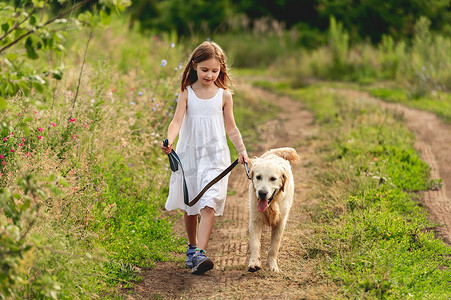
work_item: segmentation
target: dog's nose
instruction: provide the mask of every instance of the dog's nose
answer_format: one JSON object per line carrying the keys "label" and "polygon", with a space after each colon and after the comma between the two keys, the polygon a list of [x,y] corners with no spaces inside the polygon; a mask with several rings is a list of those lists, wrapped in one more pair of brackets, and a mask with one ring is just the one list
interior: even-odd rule
{"label": "dog's nose", "polygon": [[268,193],[269,192],[263,191],[258,191],[259,198],[262,199],[266,199],[266,197]]}

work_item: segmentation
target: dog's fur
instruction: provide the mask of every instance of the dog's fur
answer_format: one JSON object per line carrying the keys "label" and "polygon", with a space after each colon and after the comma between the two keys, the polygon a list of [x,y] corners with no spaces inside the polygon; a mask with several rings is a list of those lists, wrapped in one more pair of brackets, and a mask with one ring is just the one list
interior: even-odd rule
{"label": "dog's fur", "polygon": [[[292,205],[294,193],[294,182],[290,163],[293,164],[300,162],[300,158],[297,153],[293,148],[280,148],[267,151],[262,156],[251,159],[251,181],[249,188],[250,219],[249,224],[250,246],[250,257],[248,270],[252,272],[259,270],[261,268],[260,253],[261,236],[264,224],[271,226],[271,241],[267,261],[267,266],[273,271],[278,272],[277,258],[280,245],[290,209]],[[268,200],[273,196],[272,201],[268,204]]]}

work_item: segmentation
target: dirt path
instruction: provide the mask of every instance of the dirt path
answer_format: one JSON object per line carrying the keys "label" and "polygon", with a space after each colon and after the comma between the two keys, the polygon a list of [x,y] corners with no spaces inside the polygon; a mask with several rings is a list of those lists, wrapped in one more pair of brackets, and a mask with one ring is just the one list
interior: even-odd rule
{"label": "dirt path", "polygon": [[[248,182],[242,166],[236,167],[229,178],[229,191],[234,191],[227,199],[224,216],[217,218],[209,246],[208,253],[216,265],[213,270],[201,276],[193,276],[188,269],[184,269],[182,263],[158,263],[155,268],[142,273],[143,279],[130,294],[129,299],[242,299],[246,298],[267,299],[292,299],[331,298],[334,288],[320,278],[315,267],[315,257],[304,247],[304,242],[309,239],[309,228],[305,225],[308,220],[308,209],[313,203],[307,203],[307,195],[311,189],[314,173],[316,144],[311,137],[315,136],[317,129],[312,123],[313,116],[303,108],[301,103],[294,101],[287,97],[281,97],[266,91],[253,88],[257,95],[278,105],[283,109],[278,118],[270,121],[258,128],[262,141],[260,148],[249,156],[259,155],[267,149],[285,146],[294,147],[303,158],[302,163],[293,168],[295,183],[295,199],[279,255],[279,266],[282,272],[277,274],[263,269],[255,273],[247,273],[248,247]],[[451,194],[446,188],[451,186],[451,126],[443,124],[432,114],[407,108],[399,105],[391,104],[372,98],[363,92],[337,90],[337,92],[346,93],[348,97],[363,97],[377,102],[388,109],[398,111],[404,115],[407,125],[415,134],[417,141],[415,145],[422,155],[422,159],[430,165],[432,178],[443,178],[443,188],[424,193],[424,205],[428,207],[434,221],[444,225],[438,229],[446,241],[451,241]],[[268,229],[263,232],[262,263],[265,263],[270,233]],[[248,87],[238,86],[239,90]],[[179,234],[184,234],[182,229]]]}
{"label": "dirt path", "polygon": [[[302,157],[302,163],[293,168],[295,183],[295,199],[287,226],[279,257],[279,267],[283,272],[276,274],[263,269],[255,273],[247,273],[248,254],[248,188],[249,182],[245,175],[243,166],[239,166],[233,170],[229,180],[229,190],[234,193],[228,196],[223,217],[217,217],[207,252],[215,264],[215,269],[201,276],[193,276],[188,269],[184,269],[182,264],[170,263],[158,263],[154,269],[144,271],[143,280],[130,295],[130,299],[160,299],[221,298],[236,299],[240,298],[275,299],[298,299],[306,297],[311,293],[318,294],[327,293],[327,285],[320,291],[309,291],[312,278],[316,274],[308,263],[304,268],[299,268],[299,261],[303,259],[306,252],[298,238],[301,234],[307,236],[310,229],[301,227],[307,218],[304,207],[308,205],[305,201],[305,195],[308,190],[312,171],[306,168],[315,152],[308,141],[316,132],[311,113],[302,108],[302,104],[287,97],[281,97],[263,90],[252,88],[257,97],[261,97],[278,105],[283,109],[279,117],[263,124],[257,129],[261,138],[261,144],[254,145],[255,153],[249,153],[250,157],[261,154],[268,149],[286,146],[294,147]],[[263,232],[262,263],[266,263],[266,257],[270,233],[268,229]],[[249,88],[248,86],[238,86],[237,90]]]}

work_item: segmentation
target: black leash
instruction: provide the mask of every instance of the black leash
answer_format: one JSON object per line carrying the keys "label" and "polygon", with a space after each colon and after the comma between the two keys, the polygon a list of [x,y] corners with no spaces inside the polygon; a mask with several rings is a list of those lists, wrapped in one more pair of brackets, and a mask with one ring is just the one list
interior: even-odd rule
{"label": "black leash", "polygon": [[[203,188],[199,194],[191,201],[189,201],[189,197],[183,168],[180,159],[173,149],[168,155],[169,159],[170,167],[173,172],[177,172],[179,165],[182,172],[183,181],[183,185],[184,203],[190,207],[196,204],[202,196],[209,188],[220,180],[230,172],[238,163],[238,158],[228,167],[223,171]],[[247,163],[245,163],[246,172],[248,179],[251,179],[250,174],[249,168]],[[163,144],[166,148],[168,145],[168,141],[166,138],[163,142]]]}

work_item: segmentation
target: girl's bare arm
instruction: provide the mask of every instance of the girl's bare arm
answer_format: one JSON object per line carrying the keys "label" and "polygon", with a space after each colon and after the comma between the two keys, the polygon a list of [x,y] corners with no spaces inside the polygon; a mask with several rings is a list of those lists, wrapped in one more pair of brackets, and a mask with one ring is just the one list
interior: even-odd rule
{"label": "girl's bare arm", "polygon": [[230,139],[234,145],[238,152],[240,157],[239,158],[240,163],[248,162],[248,157],[244,143],[241,135],[239,130],[236,125],[234,118],[233,111],[233,102],[231,93],[225,89],[223,96],[223,111],[226,128],[227,133]]}
{"label": "girl's bare arm", "polygon": [[173,143],[177,137],[179,133],[184,116],[186,111],[188,95],[188,91],[186,89],[182,92],[180,92],[174,116],[168,128],[167,139],[168,137],[168,147],[164,147],[162,143],[160,145],[164,153],[167,154],[171,152]]}

